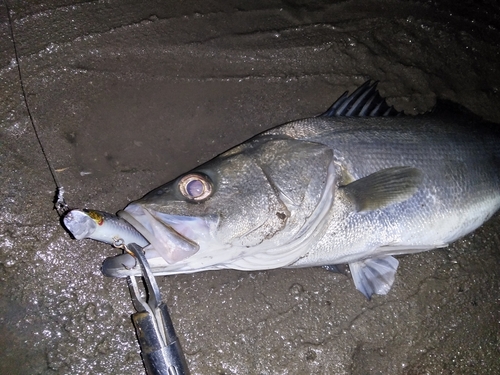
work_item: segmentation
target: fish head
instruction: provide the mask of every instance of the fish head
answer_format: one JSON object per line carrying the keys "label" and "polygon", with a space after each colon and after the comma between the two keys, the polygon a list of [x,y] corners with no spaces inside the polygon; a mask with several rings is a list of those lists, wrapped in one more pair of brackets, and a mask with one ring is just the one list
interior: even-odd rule
{"label": "fish head", "polygon": [[236,147],[195,169],[152,191],[141,199],[130,204],[117,215],[127,220],[148,240],[156,252],[169,264],[181,263],[188,267],[200,267],[199,263],[222,265],[254,249],[279,245],[299,229],[317,205],[325,184],[327,171],[332,156],[330,150],[318,144],[277,137],[260,137]]}

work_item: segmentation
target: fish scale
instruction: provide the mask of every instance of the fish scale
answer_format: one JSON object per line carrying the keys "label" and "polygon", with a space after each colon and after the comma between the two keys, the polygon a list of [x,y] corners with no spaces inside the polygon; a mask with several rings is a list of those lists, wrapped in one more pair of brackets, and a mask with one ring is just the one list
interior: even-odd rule
{"label": "fish scale", "polygon": [[[413,253],[443,247],[474,230],[492,216],[500,207],[500,139],[498,126],[483,121],[456,104],[442,103],[444,109],[417,116],[406,116],[387,105],[376,89],[376,83],[367,82],[350,95],[346,93],[321,116],[291,122],[266,131],[155,190],[126,207],[119,215],[130,222],[151,244],[145,250],[153,272],[160,275],[222,269],[259,270],[283,267],[301,267],[349,264],[356,288],[369,298],[374,294],[387,294],[393,284],[398,264],[393,255]],[[122,277],[138,274],[138,269],[131,266],[130,254],[105,259],[102,270],[107,276]],[[182,192],[197,191],[203,186],[199,199]],[[189,184],[196,180],[198,189],[191,189]]]}

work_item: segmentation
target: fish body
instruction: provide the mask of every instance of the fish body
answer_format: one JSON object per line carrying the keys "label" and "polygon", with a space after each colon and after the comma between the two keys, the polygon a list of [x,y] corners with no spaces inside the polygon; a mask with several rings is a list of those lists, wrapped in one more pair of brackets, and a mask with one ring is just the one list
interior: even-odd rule
{"label": "fish body", "polygon": [[[153,273],[160,275],[222,269],[259,270],[287,267],[323,266],[348,263],[357,289],[369,298],[373,294],[386,294],[392,285],[398,262],[392,255],[412,253],[443,247],[474,230],[491,217],[500,207],[500,136],[494,126],[482,122],[457,107],[450,118],[450,112],[411,116],[400,115],[379,96],[374,84],[366,83],[350,96],[344,95],[322,116],[291,122],[269,130],[226,152],[184,175],[156,189],[118,213],[144,236],[155,241],[146,251]],[[122,266],[126,254],[105,260],[102,271],[109,276],[122,277],[139,272]]]}

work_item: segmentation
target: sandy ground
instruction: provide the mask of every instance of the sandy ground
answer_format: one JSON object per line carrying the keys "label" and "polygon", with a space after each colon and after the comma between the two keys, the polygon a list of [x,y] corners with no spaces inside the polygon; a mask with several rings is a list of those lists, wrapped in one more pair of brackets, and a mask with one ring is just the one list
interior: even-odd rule
{"label": "sandy ground", "polygon": [[[36,138],[21,89],[10,25],[13,29],[29,108],[47,156],[72,206],[115,212],[150,190],[269,127],[322,112],[345,90],[351,90],[369,78],[379,80],[381,92],[398,108],[414,114],[431,108],[437,97],[450,99],[493,121],[500,122],[500,19],[498,6],[490,1],[449,2],[355,1],[209,1],[178,2],[45,0],[26,2],[0,2],[0,175],[2,207],[0,214],[0,374],[145,374],[130,317],[133,310],[124,280],[103,278],[99,269],[104,258],[116,254],[116,249],[91,241],[73,241],[61,227],[52,205],[55,185]],[[321,269],[277,270],[265,272],[222,271],[158,278],[193,374],[500,374],[500,218],[495,218],[471,235],[447,249],[400,258],[400,267],[392,292],[367,302],[355,289],[350,278]]]}

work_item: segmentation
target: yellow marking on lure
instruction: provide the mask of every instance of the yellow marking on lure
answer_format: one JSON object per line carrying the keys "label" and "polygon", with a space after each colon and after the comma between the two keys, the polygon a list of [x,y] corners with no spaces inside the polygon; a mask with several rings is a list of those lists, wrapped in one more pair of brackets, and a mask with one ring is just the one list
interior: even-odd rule
{"label": "yellow marking on lure", "polygon": [[89,218],[90,216],[100,227],[104,222],[104,216],[102,215],[96,211],[89,210],[85,212],[88,214]]}

